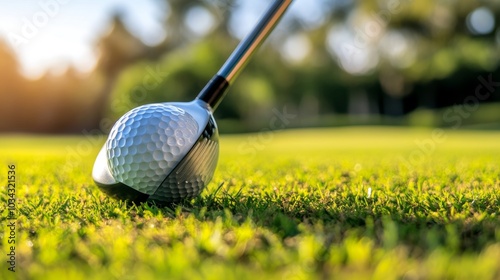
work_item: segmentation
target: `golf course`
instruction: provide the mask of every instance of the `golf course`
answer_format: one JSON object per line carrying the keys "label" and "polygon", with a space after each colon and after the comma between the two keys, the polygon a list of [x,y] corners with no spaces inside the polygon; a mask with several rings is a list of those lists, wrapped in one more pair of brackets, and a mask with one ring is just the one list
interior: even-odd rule
{"label": "golf course", "polygon": [[[146,204],[136,205],[109,198],[93,184],[91,173],[95,158],[106,136],[44,136],[4,135],[0,137],[0,170],[1,254],[0,279],[334,279],[500,279],[500,131],[383,127],[350,127],[342,128],[290,130],[221,136],[219,164],[211,182],[199,197],[168,207]],[[15,175],[15,192],[8,191],[9,175]],[[9,222],[15,225],[14,236],[9,229]],[[9,209],[14,199],[15,210]]]}

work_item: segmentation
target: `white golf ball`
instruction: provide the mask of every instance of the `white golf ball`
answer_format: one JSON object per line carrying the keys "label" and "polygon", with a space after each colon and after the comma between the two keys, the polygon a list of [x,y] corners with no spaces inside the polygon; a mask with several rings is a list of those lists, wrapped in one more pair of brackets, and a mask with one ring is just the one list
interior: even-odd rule
{"label": "white golf ball", "polygon": [[182,109],[172,105],[162,104],[150,104],[133,109],[118,120],[112,129],[105,145],[108,158],[108,165],[111,173],[116,180],[136,190],[146,194],[152,195],[165,179],[168,174],[173,170],[189,151],[198,138],[198,124],[192,116]]}

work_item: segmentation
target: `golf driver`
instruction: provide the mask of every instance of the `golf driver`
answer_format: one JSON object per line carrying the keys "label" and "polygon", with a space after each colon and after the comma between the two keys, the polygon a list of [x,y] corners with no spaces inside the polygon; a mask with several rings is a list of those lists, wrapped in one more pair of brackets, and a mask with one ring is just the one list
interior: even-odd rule
{"label": "golf driver", "polygon": [[213,114],[225,95],[229,86],[241,71],[252,56],[274,28],[293,0],[275,0],[253,30],[238,46],[219,71],[202,90],[194,101],[185,103],[162,103],[143,105],[128,112],[115,123],[94,164],[92,175],[94,181],[101,190],[115,198],[137,202],[154,202],[158,204],[173,203],[199,195],[211,179],[216,168],[219,153],[218,130]]}

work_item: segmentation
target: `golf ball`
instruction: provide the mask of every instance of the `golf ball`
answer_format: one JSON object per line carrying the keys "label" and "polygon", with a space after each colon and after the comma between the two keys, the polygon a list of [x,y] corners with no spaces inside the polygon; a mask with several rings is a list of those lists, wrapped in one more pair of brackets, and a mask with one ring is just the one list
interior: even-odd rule
{"label": "golf ball", "polygon": [[108,158],[108,165],[111,173],[116,180],[140,192],[151,195],[155,192],[169,174],[187,154],[198,138],[198,124],[194,118],[184,110],[175,106],[166,104],[150,104],[133,109],[118,120],[112,129],[105,145]]}

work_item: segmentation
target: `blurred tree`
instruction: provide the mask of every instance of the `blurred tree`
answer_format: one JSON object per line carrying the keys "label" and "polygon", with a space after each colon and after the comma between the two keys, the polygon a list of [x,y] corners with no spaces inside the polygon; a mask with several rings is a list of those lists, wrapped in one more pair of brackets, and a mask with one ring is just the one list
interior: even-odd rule
{"label": "blurred tree", "polygon": [[19,85],[21,84],[22,78],[19,72],[19,66],[14,53],[12,51],[8,46],[6,42],[0,41],[0,112],[0,120],[5,120],[0,122],[0,131],[8,129],[9,121],[12,121],[16,108],[12,106],[5,106],[8,104],[15,104],[19,103],[19,96],[14,93],[19,92]]}
{"label": "blurred tree", "polygon": [[[316,11],[288,15],[285,21],[272,37],[271,48],[265,48],[254,60],[232,88],[233,92],[217,111],[218,117],[241,118],[248,124],[268,120],[272,107],[285,103],[297,108],[309,108],[306,114],[321,115],[335,113],[403,115],[419,107],[440,107],[463,101],[464,95],[473,92],[479,73],[497,71],[499,59],[498,50],[500,45],[494,30],[484,34],[473,34],[471,16],[481,6],[498,18],[499,5],[492,1],[403,1],[383,0],[376,2],[320,1],[310,5],[318,7]],[[202,9],[216,19],[214,28],[208,28],[202,43],[193,42],[190,51],[172,52],[156,63],[141,67],[160,67],[167,70],[172,75],[142,101],[188,100],[194,96],[223,61],[237,42],[229,30],[234,30],[232,15],[241,15],[241,9],[247,7],[245,1],[168,1],[171,16],[165,25],[194,37],[189,27],[189,13],[195,9]],[[116,98],[126,98],[120,95],[132,93],[132,100],[142,100],[133,96],[133,92],[120,87],[115,93]],[[264,112],[253,114],[246,112],[250,108],[262,108]],[[449,91],[437,85],[444,83],[451,90],[461,92],[450,95]],[[249,119],[251,115],[258,115],[261,120]],[[492,95],[491,100],[499,99],[497,95]],[[199,18],[196,24],[205,24]],[[206,56],[215,58],[208,62]],[[138,77],[135,86],[141,81]],[[142,72],[136,68],[135,73]]]}
{"label": "blurred tree", "polygon": [[[328,0],[307,1],[297,0],[298,9],[288,14],[262,50],[251,62],[245,72],[232,87],[232,92],[217,110],[217,118],[241,120],[245,128],[256,129],[265,125],[272,116],[272,109],[284,106],[299,113],[303,126],[318,123],[322,119],[333,120],[344,114],[367,116],[375,114],[402,116],[420,108],[434,109],[463,103],[476,92],[476,88],[487,79],[500,80],[500,2],[491,0],[425,0],[421,1],[399,0],[362,1]],[[18,121],[32,130],[61,131],[80,131],[85,128],[110,128],[99,123],[106,115],[113,120],[132,108],[149,102],[179,101],[192,99],[218,69],[236,45],[249,21],[247,14],[260,12],[260,6],[268,3],[263,0],[158,0],[166,7],[165,40],[156,46],[146,45],[129,32],[122,21],[123,16],[119,11],[112,17],[109,30],[95,46],[99,51],[99,60],[93,73],[85,76],[71,70],[59,76],[48,75],[36,81],[28,81],[18,74],[16,58],[8,48],[0,48],[0,67],[3,75],[0,79],[0,101],[4,104],[24,103],[30,116]],[[490,85],[488,98],[480,102],[500,101],[500,91]],[[7,129],[2,121],[0,129]]]}

